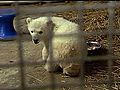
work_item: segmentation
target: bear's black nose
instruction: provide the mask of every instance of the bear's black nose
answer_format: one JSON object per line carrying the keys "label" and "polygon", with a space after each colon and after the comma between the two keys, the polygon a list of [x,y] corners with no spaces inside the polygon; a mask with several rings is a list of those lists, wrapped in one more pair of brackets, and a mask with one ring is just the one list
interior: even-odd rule
{"label": "bear's black nose", "polygon": [[40,43],[39,42],[39,40],[37,39],[33,39],[33,42],[36,44]]}

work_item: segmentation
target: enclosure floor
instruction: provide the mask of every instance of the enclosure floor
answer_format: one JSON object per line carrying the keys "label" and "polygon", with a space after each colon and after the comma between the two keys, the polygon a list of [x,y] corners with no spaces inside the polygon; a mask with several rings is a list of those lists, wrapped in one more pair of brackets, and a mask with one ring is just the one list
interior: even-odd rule
{"label": "enclosure floor", "polygon": [[[19,87],[21,84],[21,76],[20,69],[21,71],[19,64],[15,66],[14,65],[14,64],[19,63],[20,60],[19,55],[19,48],[18,50],[19,45],[17,41],[15,40],[11,41],[0,41],[0,52],[1,50],[0,57],[0,66],[1,64],[0,71],[0,86],[3,87],[9,86],[12,87]],[[48,73],[44,68],[44,64],[39,65],[35,65],[29,64],[31,65],[26,65],[22,68],[24,68],[24,73],[25,77],[24,81],[27,87],[28,86],[34,85],[38,85],[42,88],[49,84],[55,79],[55,83],[67,84],[71,83],[75,84],[74,83],[80,82],[80,77],[71,77],[63,75],[60,71],[60,73]],[[41,60],[41,53],[42,47],[43,47],[41,43],[37,45],[36,45],[32,43],[30,35],[23,35],[22,41],[21,45],[22,43],[23,61],[28,62],[37,62]],[[107,66],[105,61],[99,62],[99,61],[97,62],[89,62],[85,64],[85,80],[89,82],[97,81],[101,80],[105,80],[107,78],[106,71]],[[106,88],[106,90],[107,90],[107,86],[105,84],[97,85],[92,84],[90,85],[86,85],[85,90],[92,90],[93,87],[94,88]],[[78,86],[62,86],[55,90],[78,90],[81,88]],[[54,75],[54,78],[51,79],[51,75]],[[50,90],[50,86],[48,89],[42,89],[45,90]],[[13,64],[13,67],[10,66],[12,66]],[[101,90],[103,89],[98,89]],[[89,89],[90,87],[91,89]]]}

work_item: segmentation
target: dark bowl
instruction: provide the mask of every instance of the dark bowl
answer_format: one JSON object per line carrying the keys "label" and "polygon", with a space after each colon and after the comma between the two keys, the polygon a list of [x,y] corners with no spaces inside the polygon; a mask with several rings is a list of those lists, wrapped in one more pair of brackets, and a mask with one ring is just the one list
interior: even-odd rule
{"label": "dark bowl", "polygon": [[106,48],[102,48],[104,47],[98,42],[93,41],[89,41],[87,42],[88,48],[88,56],[100,55],[104,55],[107,54],[107,49]]}
{"label": "dark bowl", "polygon": [[99,42],[89,41],[87,42],[88,48],[88,50],[91,50],[89,51],[99,49],[101,48],[101,44]]}

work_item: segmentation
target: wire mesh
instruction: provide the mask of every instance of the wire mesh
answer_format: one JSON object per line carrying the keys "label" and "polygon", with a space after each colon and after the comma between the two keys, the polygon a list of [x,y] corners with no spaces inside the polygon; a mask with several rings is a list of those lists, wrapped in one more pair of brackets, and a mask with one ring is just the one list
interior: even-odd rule
{"label": "wire mesh", "polygon": [[[112,83],[118,80],[113,80],[112,77],[112,69],[113,59],[120,59],[120,58],[113,55],[112,54],[112,44],[113,40],[112,39],[113,35],[119,34],[120,33],[119,31],[114,29],[113,26],[114,9],[113,8],[119,7],[120,3],[112,1],[107,3],[100,4],[96,4],[92,6],[84,6],[83,3],[85,2],[79,2],[79,1],[74,5],[62,5],[54,6],[36,7],[24,8],[19,6],[18,2],[15,3],[15,8],[17,12],[17,28],[20,32],[21,31],[19,26],[20,22],[19,21],[20,16],[24,15],[39,14],[50,13],[48,14],[50,17],[51,13],[53,13],[62,12],[70,10],[79,10],[81,12],[86,9],[102,9],[106,8],[108,9],[109,17],[108,15],[109,21],[108,30],[103,32],[98,32],[100,31],[95,32],[91,32],[86,34],[84,31],[82,34],[83,36],[88,35],[100,35],[106,34],[108,35],[109,49],[109,55],[103,56],[98,56],[92,57],[86,56],[88,57],[83,57],[81,61],[80,60],[81,66],[81,71],[80,82],[78,82],[67,84],[60,84],[55,82],[55,78],[54,74],[51,74],[51,84],[49,85],[26,86],[25,83],[25,75],[24,77],[25,70],[24,72],[25,67],[23,66],[28,65],[32,66],[37,65],[39,65],[45,63],[44,61],[38,62],[25,62],[23,56],[23,46],[21,42],[22,36],[22,35],[18,33],[18,37],[17,41],[19,46],[18,45],[19,59],[20,59],[19,63],[11,64],[10,65],[6,64],[0,65],[0,67],[14,67],[18,66],[20,67],[21,81],[21,86],[17,88],[0,88],[0,90],[26,90],[41,89],[39,90],[44,89],[48,87],[51,87],[51,90],[55,90],[58,87],[65,86],[69,86],[71,85],[76,86],[80,86],[80,90],[84,90],[85,86],[85,84],[100,84],[107,83],[108,85],[108,89],[111,90],[112,90]],[[91,83],[85,82],[84,77],[84,62],[87,61],[98,60],[98,57],[100,61],[101,60],[107,59],[108,61],[108,68],[109,66],[108,73],[108,81],[104,81],[96,82]],[[53,61],[52,60],[53,56],[52,45],[51,40],[52,42],[52,35],[53,35],[50,31],[50,40],[49,44],[50,62],[51,60],[50,64],[52,67],[52,63],[57,63]],[[80,23],[79,21],[80,29],[81,29],[83,23],[82,22],[83,14],[81,13],[79,13],[79,17]],[[56,35],[56,37],[67,37],[73,35],[78,35],[76,33],[72,33],[68,35],[67,34],[61,35]],[[79,57],[73,57],[75,58],[69,58],[71,59],[75,59]],[[115,30],[114,32],[112,31]],[[68,62],[70,61],[69,59]],[[84,51],[83,52],[84,54]]]}

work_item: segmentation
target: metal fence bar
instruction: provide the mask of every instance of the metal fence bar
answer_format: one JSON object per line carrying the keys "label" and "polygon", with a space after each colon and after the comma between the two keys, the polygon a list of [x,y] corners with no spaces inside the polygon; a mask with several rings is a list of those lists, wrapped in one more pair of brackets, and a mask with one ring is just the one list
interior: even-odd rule
{"label": "metal fence bar", "polygon": [[[98,35],[107,35],[109,33],[108,30],[104,30],[106,31],[97,31],[89,32],[85,32],[81,33],[83,34],[83,36],[93,35],[91,36]],[[68,34],[57,34],[53,36],[55,37],[65,37],[78,36],[80,34],[78,33],[72,33]],[[119,35],[120,33],[119,29],[112,29],[115,31],[111,34],[115,35]],[[80,38],[80,37],[79,36],[79,38]]]}
{"label": "metal fence bar", "polygon": [[[90,35],[94,35],[92,36],[97,35],[107,35],[109,33],[106,29],[105,31],[99,31],[87,32],[83,32],[84,37],[85,36]],[[56,37],[66,37],[75,36],[79,34],[77,33],[73,33],[69,34],[61,34],[53,35]],[[115,34],[119,35],[120,33],[119,29],[112,29],[114,30],[113,35],[117,35]]]}
{"label": "metal fence bar", "polygon": [[[80,3],[77,3],[73,5],[64,5],[50,6],[36,7],[31,7],[27,8],[23,7],[20,7],[20,13],[21,11],[20,15],[27,15],[36,14],[36,15],[41,13],[45,14],[46,13],[57,13],[66,11],[73,10],[73,11],[77,9],[74,9],[76,8],[79,9]],[[94,5],[88,6],[87,5],[84,7],[84,11],[86,9],[105,9],[110,7],[105,4],[107,3],[99,3]],[[115,1],[114,3],[115,3],[113,7],[113,8],[117,8],[120,7],[120,3]],[[72,7],[76,7],[74,8]],[[59,8],[61,9],[58,9]]]}
{"label": "metal fence bar", "polygon": [[[82,58],[86,61],[99,61],[108,60],[109,58],[117,60],[118,59],[120,59],[120,57],[119,57],[112,55],[106,55],[102,56],[98,55],[100,56],[89,56],[85,58]],[[45,61],[42,61],[42,58],[41,61],[37,62],[32,61],[34,62],[24,61],[24,66],[28,66],[41,65],[45,64]],[[17,67],[21,64],[19,63],[15,63],[13,64],[6,64],[8,65],[4,64],[0,64],[0,67],[4,68],[5,67],[9,68],[10,67]],[[66,61],[66,64],[68,62],[69,63],[70,60],[73,59],[71,60],[76,60],[76,58],[80,57],[78,56],[79,57],[68,58],[68,61]],[[62,60],[56,60],[58,61],[53,61],[53,63],[56,63],[60,61],[62,62]],[[75,61],[78,62],[79,64],[79,61]]]}
{"label": "metal fence bar", "polygon": [[[113,33],[114,26],[113,28],[114,18],[113,20],[114,16],[114,8],[113,10],[114,2],[112,1],[111,0],[108,4],[109,8],[108,6],[108,13],[109,13],[108,17],[109,21],[108,30],[109,34],[108,35],[109,47],[108,51],[110,52],[108,53],[112,55],[113,49],[112,50],[113,37],[112,39],[113,35],[112,33]],[[109,90],[112,90],[112,86],[111,88],[112,84],[112,68],[113,62],[111,58],[109,58],[108,63],[108,82],[109,80],[108,86]]]}
{"label": "metal fence bar", "polygon": [[[108,34],[108,30],[107,29],[102,31],[98,31],[86,32],[84,30],[83,35],[86,36],[92,36],[99,35],[97,36],[102,35],[103,35],[103,36]],[[53,36],[57,38],[58,37],[64,37],[68,38],[66,37],[77,36],[79,34],[77,33],[73,33],[69,34],[57,34]],[[23,37],[24,41],[22,42],[31,42],[31,40],[27,38],[25,38],[27,35],[30,35],[28,34],[23,34]],[[118,29],[112,29],[114,30],[113,35],[120,35],[120,30]],[[25,36],[25,37],[24,37],[24,36]]]}
{"label": "metal fence bar", "polygon": [[[51,23],[48,24],[49,36],[48,34],[49,39],[48,37],[49,42],[48,40],[49,45],[49,49],[48,54],[49,54],[48,58],[50,59],[49,62],[47,60],[48,64],[50,64],[50,68],[53,69],[54,65],[53,58],[53,46],[52,42],[53,36],[53,28],[55,28],[51,25],[52,23],[52,21],[49,14],[48,15],[48,19]],[[56,83],[54,74],[51,73],[50,75],[51,83],[51,90],[55,90],[55,85]]]}
{"label": "metal fence bar", "polygon": [[22,90],[20,88],[22,87],[14,88],[8,87],[4,88],[0,87],[0,90]]}
{"label": "metal fence bar", "polygon": [[84,67],[85,59],[83,58],[87,57],[83,54],[88,54],[86,52],[88,51],[85,50],[86,46],[85,43],[86,45],[85,37],[83,31],[83,9],[84,9],[83,5],[83,1],[78,1],[79,5],[80,3],[79,8],[80,9],[76,8],[76,7],[73,7],[77,9],[75,10],[77,10],[81,12],[78,14],[79,18],[79,30],[78,37],[80,37],[80,42],[82,46],[81,49],[83,52],[82,51],[82,56],[79,63],[80,63],[80,90],[84,90],[85,88],[85,74]]}
{"label": "metal fence bar", "polygon": [[17,2],[15,2],[15,7],[17,16],[16,17],[17,23],[16,21],[17,25],[16,23],[16,28],[19,32],[18,33],[17,44],[18,42],[18,48],[19,60],[20,64],[19,62],[20,72],[20,77],[21,81],[20,79],[21,83],[21,88],[20,86],[21,90],[25,90],[25,76],[23,75],[25,75],[24,71],[25,73],[24,66],[23,54],[23,50],[22,39],[21,41],[22,35],[20,33],[21,29],[20,31],[20,21],[19,23],[20,18],[19,14],[20,14],[19,10],[19,6]]}

